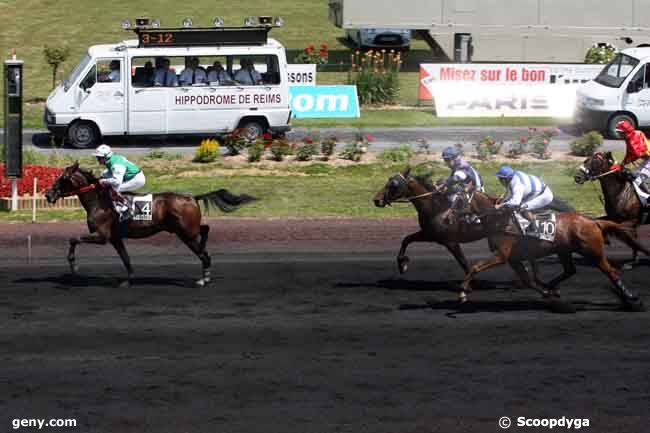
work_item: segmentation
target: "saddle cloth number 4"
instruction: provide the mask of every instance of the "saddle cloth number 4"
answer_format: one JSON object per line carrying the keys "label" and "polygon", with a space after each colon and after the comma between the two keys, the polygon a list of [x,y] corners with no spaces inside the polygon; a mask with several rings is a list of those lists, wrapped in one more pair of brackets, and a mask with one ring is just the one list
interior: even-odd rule
{"label": "saddle cloth number 4", "polygon": [[133,199],[133,216],[134,220],[151,221],[152,217],[153,195],[151,194],[141,196],[135,196]]}

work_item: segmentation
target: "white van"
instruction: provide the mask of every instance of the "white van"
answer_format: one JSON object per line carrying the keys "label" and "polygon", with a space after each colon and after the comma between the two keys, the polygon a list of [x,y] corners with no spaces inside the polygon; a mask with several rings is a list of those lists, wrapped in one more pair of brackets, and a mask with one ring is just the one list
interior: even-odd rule
{"label": "white van", "polygon": [[[117,136],[219,135],[241,128],[251,139],[268,130],[277,135],[290,130],[290,114],[285,48],[275,40],[266,37],[271,26],[266,16],[264,25],[238,27],[191,28],[191,21],[187,28],[166,29],[150,26],[148,20],[135,20],[139,24],[133,29],[138,36],[138,40],[128,40],[117,44],[92,46],[71,73],[47,98],[44,120],[47,127],[55,137],[63,137],[73,146],[79,148],[93,147],[102,141],[102,137]],[[199,64],[192,74],[182,72],[194,60]],[[218,74],[210,72],[217,69],[219,63],[224,70]]]}
{"label": "white van", "polygon": [[620,138],[615,127],[619,121],[626,119],[639,128],[650,128],[650,47],[624,49],[608,64],[604,68],[595,79],[584,84],[577,91],[576,123],[584,130],[604,130],[611,138]]}

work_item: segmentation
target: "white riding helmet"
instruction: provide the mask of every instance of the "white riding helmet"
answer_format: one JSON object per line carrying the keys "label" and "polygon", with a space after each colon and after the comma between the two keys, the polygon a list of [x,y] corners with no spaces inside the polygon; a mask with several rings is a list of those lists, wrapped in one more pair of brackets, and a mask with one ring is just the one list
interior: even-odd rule
{"label": "white riding helmet", "polygon": [[113,154],[113,153],[111,149],[108,145],[104,144],[103,144],[96,148],[96,149],[94,153],[93,154],[94,156],[99,157],[110,158]]}

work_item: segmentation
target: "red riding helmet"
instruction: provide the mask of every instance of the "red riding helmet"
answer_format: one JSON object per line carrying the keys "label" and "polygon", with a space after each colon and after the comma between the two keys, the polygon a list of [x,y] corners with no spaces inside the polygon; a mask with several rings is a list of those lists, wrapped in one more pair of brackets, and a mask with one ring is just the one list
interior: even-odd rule
{"label": "red riding helmet", "polygon": [[616,129],[626,135],[627,135],[635,131],[635,129],[631,122],[627,120],[620,120],[616,125]]}

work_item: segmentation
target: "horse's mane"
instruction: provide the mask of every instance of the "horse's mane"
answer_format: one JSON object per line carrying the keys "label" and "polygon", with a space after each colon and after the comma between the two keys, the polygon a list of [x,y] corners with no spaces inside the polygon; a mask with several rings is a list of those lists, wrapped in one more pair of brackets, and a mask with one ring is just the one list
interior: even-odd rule
{"label": "horse's mane", "polygon": [[92,171],[83,169],[80,167],[78,167],[77,170],[79,172],[85,177],[89,184],[97,183],[98,182],[98,178],[96,177]]}
{"label": "horse's mane", "polygon": [[414,176],[412,177],[421,185],[430,192],[436,190],[436,188],[432,180],[432,172],[431,172],[420,175]]}

